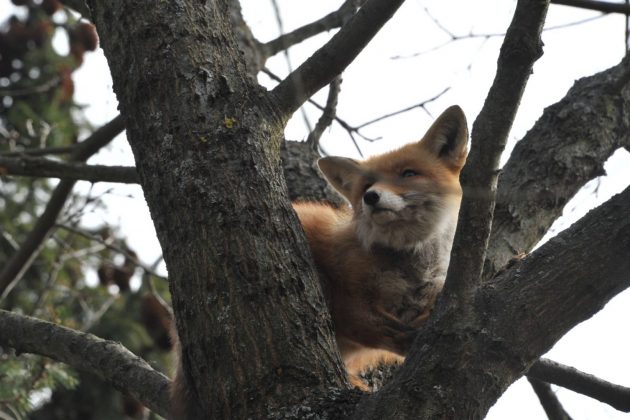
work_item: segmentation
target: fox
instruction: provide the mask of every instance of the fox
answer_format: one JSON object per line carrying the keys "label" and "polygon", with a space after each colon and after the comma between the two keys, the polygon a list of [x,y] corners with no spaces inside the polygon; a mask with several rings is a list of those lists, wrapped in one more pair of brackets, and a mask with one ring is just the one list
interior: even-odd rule
{"label": "fox", "polygon": [[[325,157],[318,160],[319,168],[331,186],[346,199],[347,204],[339,207],[313,202],[294,202],[293,206],[304,230],[317,271],[320,283],[333,323],[337,345],[346,369],[350,385],[369,392],[368,386],[359,378],[361,373],[381,363],[396,363],[404,359],[418,330],[428,319],[446,277],[462,193],[459,176],[467,157],[468,130],[465,115],[459,106],[451,106],[438,117],[421,140],[361,162],[345,157]],[[203,418],[184,376],[179,356],[171,391],[172,412],[175,418]],[[181,354],[180,344],[173,324],[170,335],[177,355]]]}
{"label": "fox", "polygon": [[305,233],[333,324],[337,345],[351,385],[363,390],[370,390],[358,375],[382,363],[394,363],[402,361],[409,350],[419,328],[427,321],[445,281],[462,194],[459,176],[467,157],[468,132],[466,118],[461,108],[455,105],[445,110],[430,127],[422,139],[395,150],[360,161],[344,157],[332,156],[320,158],[316,164],[328,182],[348,203],[340,207],[316,202],[298,202],[293,205]]}

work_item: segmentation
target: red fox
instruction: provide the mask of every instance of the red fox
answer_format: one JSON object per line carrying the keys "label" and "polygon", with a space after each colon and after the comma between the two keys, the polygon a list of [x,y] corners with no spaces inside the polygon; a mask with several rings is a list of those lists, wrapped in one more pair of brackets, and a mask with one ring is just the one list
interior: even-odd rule
{"label": "red fox", "polygon": [[399,149],[361,162],[341,157],[325,157],[318,161],[319,168],[332,186],[348,200],[349,206],[336,208],[320,203],[294,203],[294,207],[304,228],[334,324],[337,343],[352,384],[364,389],[366,385],[358,379],[358,373],[380,362],[403,358],[408,351],[417,330],[428,318],[446,276],[462,192],[458,177],[467,157],[467,123],[461,107],[451,106],[435,121],[422,140]]}

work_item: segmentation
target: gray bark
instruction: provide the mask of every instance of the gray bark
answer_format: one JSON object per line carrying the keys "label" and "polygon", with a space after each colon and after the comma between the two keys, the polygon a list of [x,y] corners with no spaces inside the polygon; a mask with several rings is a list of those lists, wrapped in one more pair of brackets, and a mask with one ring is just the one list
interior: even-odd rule
{"label": "gray bark", "polygon": [[68,364],[76,368],[96,375],[117,389],[125,392],[137,399],[153,411],[163,416],[168,416],[170,406],[168,398],[169,379],[161,373],[156,371],[145,361],[127,350],[119,343],[99,338],[91,334],[83,333],[48,322],[29,317],[0,310],[0,344],[14,348],[21,353],[33,353],[49,357]]}
{"label": "gray bark", "polygon": [[534,126],[515,147],[499,178],[496,208],[485,269],[485,278],[491,277],[516,254],[529,251],[543,236],[555,220],[561,215],[565,204],[590,180],[604,174],[603,163],[617,148],[630,146],[630,90],[628,83],[630,76],[630,58],[626,57],[620,64],[603,72],[577,81],[561,101],[547,108]]}

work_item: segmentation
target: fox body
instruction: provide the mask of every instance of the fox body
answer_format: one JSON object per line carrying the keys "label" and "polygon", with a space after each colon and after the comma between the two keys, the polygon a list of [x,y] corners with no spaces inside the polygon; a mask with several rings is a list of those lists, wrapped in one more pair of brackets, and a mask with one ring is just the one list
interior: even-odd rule
{"label": "fox body", "polygon": [[355,374],[379,362],[390,361],[405,356],[418,329],[427,319],[442,288],[448,266],[462,192],[458,178],[467,156],[467,128],[465,116],[459,107],[453,106],[442,114],[419,142],[409,144],[399,149],[361,162],[341,157],[325,157],[318,161],[319,167],[331,185],[347,199],[349,206],[338,208],[319,203],[294,203],[294,207],[304,228],[334,324],[338,347],[353,384],[364,387]]}

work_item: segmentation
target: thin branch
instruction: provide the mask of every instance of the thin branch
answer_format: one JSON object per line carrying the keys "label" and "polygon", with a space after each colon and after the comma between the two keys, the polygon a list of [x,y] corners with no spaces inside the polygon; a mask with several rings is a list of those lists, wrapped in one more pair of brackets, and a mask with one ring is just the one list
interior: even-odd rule
{"label": "thin branch", "polygon": [[[16,253],[11,256],[0,273],[0,301],[6,298],[7,294],[12,290],[35,259],[44,243],[49,236],[58,216],[71,192],[75,182],[74,180],[61,180],[55,189],[44,211]],[[96,131],[84,141],[78,144],[70,157],[71,161],[78,162],[85,161],[125,129],[124,118],[120,115]]]}
{"label": "thin branch", "polygon": [[[280,34],[284,34],[284,26],[279,6],[276,0],[271,0],[272,7],[273,9],[277,24]],[[291,73],[294,69],[291,60],[289,52],[289,47],[283,48],[283,53],[287,66],[288,72]],[[310,132],[312,131],[312,126],[305,109],[301,106],[300,111],[303,121],[307,130]]]}
{"label": "thin branch", "polygon": [[61,146],[59,147],[52,147],[32,148],[20,150],[13,150],[5,152],[0,153],[0,156],[5,157],[28,156],[42,156],[47,155],[70,154],[75,150],[75,146]]}
{"label": "thin branch", "polygon": [[87,165],[82,163],[70,162],[61,162],[43,158],[33,158],[29,157],[13,158],[0,157],[0,174],[9,175],[16,175],[34,177],[48,177],[75,180],[83,180],[93,182],[139,183],[135,167],[96,165]]}
{"label": "thin branch", "polygon": [[[471,32],[464,35],[459,35],[455,34],[449,30],[434,18],[430,13],[426,7],[425,9],[426,14],[436,23],[436,25],[448,35],[450,39],[422,51],[406,55],[397,55],[390,58],[394,60],[414,58],[425,54],[437,51],[452,43],[473,39],[482,39],[484,42],[492,38],[504,37],[506,33],[475,33]],[[607,15],[605,14],[598,15],[566,23],[550,26],[544,28],[542,32],[546,32],[558,30],[580,25],[603,18]]]}
{"label": "thin branch", "polygon": [[357,131],[362,128],[380,121],[412,110],[418,108],[420,108],[427,112],[426,105],[438,99],[451,89],[449,86],[433,97],[432,97],[421,102],[391,113],[386,114],[382,116],[368,121],[352,128]]}
{"label": "thin branch", "polygon": [[[370,142],[377,140],[381,138],[370,138],[365,136],[357,129],[353,127],[348,123],[346,121],[335,115],[333,120],[338,123],[348,134],[355,148],[360,156],[363,156],[362,152],[354,136],[355,134],[359,136],[363,139]],[[269,76],[273,80],[280,82],[282,79],[269,70],[265,68],[261,71]],[[311,104],[323,112],[325,111],[325,107],[321,105],[315,101],[311,98],[306,101]]]}
{"label": "thin branch", "polygon": [[156,262],[150,266],[147,265],[140,261],[137,256],[122,247],[114,245],[111,241],[105,240],[98,236],[89,233],[83,230],[67,225],[61,224],[57,224],[56,227],[61,228],[68,231],[100,244],[106,248],[122,254],[136,266],[142,269],[146,273],[168,282],[168,278],[161,275],[156,272],[154,267],[163,259],[161,255]]}
{"label": "thin branch", "polygon": [[17,89],[0,89],[0,96],[7,96],[14,97],[28,96],[37,94],[41,94],[49,91],[58,86],[61,79],[57,76],[56,76],[38,85]]}
{"label": "thin branch", "polygon": [[350,64],[402,4],[404,0],[368,0],[365,4],[331,39],[285,79],[273,89],[272,93],[276,96],[280,114],[288,118],[309,98],[320,89],[328,84]]}
{"label": "thin branch", "polygon": [[[380,137],[374,138],[368,137],[361,132],[360,130],[370,125],[391,117],[410,111],[416,108],[421,108],[430,115],[426,107],[430,103],[438,99],[450,89],[450,87],[444,90],[433,97],[408,107],[398,110],[377,118],[368,121],[356,126],[351,125],[346,121],[336,115],[333,116],[333,120],[341,126],[347,133],[360,156],[363,156],[362,152],[359,147],[355,134],[365,141],[372,142],[382,139]],[[262,71],[273,80],[280,82],[281,78],[266,68],[263,68]],[[308,99],[307,102],[311,104],[323,112],[327,109],[312,99]]]}
{"label": "thin branch", "polygon": [[562,405],[548,383],[539,380],[532,377],[527,378],[538,398],[549,420],[571,420],[570,416],[564,409]]}
{"label": "thin branch", "polygon": [[615,3],[602,1],[588,0],[551,0],[550,3],[554,4],[563,5],[586,9],[599,11],[605,13],[618,13],[628,15],[630,15],[630,7],[625,4]]}
{"label": "thin branch", "polygon": [[329,92],[325,108],[313,131],[308,135],[307,141],[313,150],[317,150],[319,145],[319,141],[325,129],[331,125],[336,114],[336,109],[342,80],[341,76],[337,76],[329,86]]}
{"label": "thin branch", "polygon": [[261,48],[265,57],[270,57],[281,51],[286,50],[290,47],[318,34],[343,26],[354,14],[358,7],[358,3],[364,3],[356,0],[346,0],[339,9],[331,13],[316,21],[303,26],[266,43],[262,44]]}
{"label": "thin branch", "polygon": [[6,311],[0,309],[0,344],[14,348],[21,353],[32,353],[48,357],[67,364],[79,370],[94,374],[117,389],[129,394],[156,413],[164,417],[168,417],[169,409],[169,399],[168,390],[171,382],[165,375],[155,370],[145,361],[132,353],[119,343],[102,339],[90,334],[80,332],[48,322]]}
{"label": "thin branch", "polygon": [[481,111],[473,125],[471,140],[471,151],[461,177],[464,192],[454,244],[444,290],[443,297],[452,296],[464,302],[469,291],[479,280],[481,276],[492,223],[500,158],[503,151],[524,90],[535,62],[542,54],[542,42],[540,38],[548,6],[547,1],[530,1],[520,0],[517,4],[513,19],[507,31],[505,39],[500,51],[496,76]]}
{"label": "thin branch", "polygon": [[611,406],[618,410],[625,412],[630,412],[630,388],[614,384],[587,373],[582,372],[572,367],[568,366],[546,359],[539,359],[528,371],[527,376],[563,387],[598,400]]}

